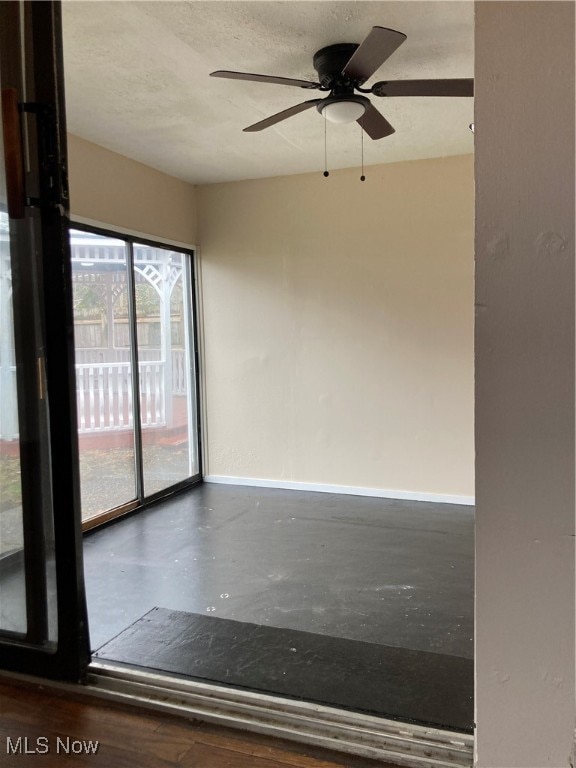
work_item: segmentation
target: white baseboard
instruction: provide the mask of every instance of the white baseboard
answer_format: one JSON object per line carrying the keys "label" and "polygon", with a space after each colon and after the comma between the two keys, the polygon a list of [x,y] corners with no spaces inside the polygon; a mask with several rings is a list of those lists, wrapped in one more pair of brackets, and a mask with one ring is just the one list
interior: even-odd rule
{"label": "white baseboard", "polygon": [[350,486],[331,484],[320,484],[312,483],[228,476],[208,475],[204,477],[204,482],[293,490],[319,492],[363,496],[401,500],[418,501],[473,506],[475,502],[474,496],[431,493]]}

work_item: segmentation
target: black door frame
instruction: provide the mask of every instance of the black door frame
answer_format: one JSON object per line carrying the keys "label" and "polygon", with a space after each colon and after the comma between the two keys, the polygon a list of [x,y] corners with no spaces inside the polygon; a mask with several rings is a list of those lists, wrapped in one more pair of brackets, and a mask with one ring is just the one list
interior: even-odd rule
{"label": "black door frame", "polygon": [[[8,0],[0,3],[2,59],[2,88],[15,89],[25,150],[19,162],[24,170],[25,189],[9,191],[24,204],[23,216],[10,222],[22,253],[36,261],[39,277],[39,318],[44,330],[44,354],[36,362],[45,372],[35,373],[23,367],[19,374],[19,398],[24,397],[23,407],[36,410],[39,397],[47,403],[45,423],[31,425],[37,434],[24,434],[23,486],[39,487],[41,474],[47,475],[51,498],[46,498],[44,487],[39,503],[29,503],[23,498],[24,529],[44,531],[47,515],[52,518],[54,546],[57,640],[49,643],[46,622],[37,621],[34,634],[19,638],[14,633],[0,632],[0,663],[3,669],[48,678],[75,681],[83,681],[90,658],[88,627],[83,569],[74,359],[71,264],[68,234],[69,215],[63,71],[61,6],[57,0],[39,0],[21,3]],[[27,592],[38,589],[47,560],[46,547],[34,547],[35,542],[25,541],[24,560],[27,564]],[[45,607],[42,599],[34,601],[28,593],[34,621]],[[44,438],[48,444],[48,457],[42,457],[37,448]],[[23,49],[25,66],[24,80],[19,70]],[[45,392],[38,393],[39,382],[45,382]]]}

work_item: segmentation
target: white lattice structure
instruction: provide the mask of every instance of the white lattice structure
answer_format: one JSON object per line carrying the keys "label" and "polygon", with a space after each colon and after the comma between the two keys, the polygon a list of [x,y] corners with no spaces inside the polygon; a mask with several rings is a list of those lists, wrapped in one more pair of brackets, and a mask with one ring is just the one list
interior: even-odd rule
{"label": "white lattice structure", "polygon": [[[97,348],[83,348],[77,345],[76,373],[77,378],[78,421],[80,434],[131,428],[133,387],[129,347],[115,345],[114,304],[126,290],[126,248],[124,243],[114,239],[73,231],[71,235],[71,254],[74,278],[77,283],[102,281],[102,275],[106,276],[107,330],[107,346]],[[160,344],[156,349],[139,348],[139,382],[141,401],[141,423],[143,428],[171,425],[173,395],[186,394],[188,380],[184,349],[173,349],[171,341],[171,300],[174,288],[183,277],[183,254],[165,249],[133,244],[134,280],[152,286],[157,295],[159,304]]]}
{"label": "white lattice structure", "polygon": [[[114,345],[114,304],[126,290],[126,251],[124,243],[110,238],[94,237],[87,233],[73,231],[71,235],[71,256],[75,283],[97,284],[102,274],[108,274],[106,298],[107,304],[107,344],[102,347],[76,348],[76,372],[79,433],[83,434],[133,428],[133,382],[129,347]],[[133,248],[135,281],[143,281],[153,287],[159,301],[160,342],[157,348],[140,348],[138,366],[141,401],[141,423],[143,428],[171,425],[173,395],[186,395],[189,383],[189,373],[184,349],[173,348],[171,342],[171,299],[175,286],[183,277],[183,253],[135,244]],[[9,441],[18,439],[16,371],[11,316],[12,289],[8,232],[0,216],[0,439]]]}

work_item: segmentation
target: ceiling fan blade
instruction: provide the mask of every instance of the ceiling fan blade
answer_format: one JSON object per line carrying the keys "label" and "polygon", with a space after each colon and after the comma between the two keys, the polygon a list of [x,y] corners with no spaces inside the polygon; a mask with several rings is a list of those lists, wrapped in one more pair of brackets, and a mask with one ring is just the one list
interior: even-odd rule
{"label": "ceiling fan blade", "polygon": [[299,104],[282,111],[243,129],[244,132],[253,132],[262,130],[310,108],[320,103],[323,99],[314,99]]}
{"label": "ceiling fan blade", "polygon": [[356,121],[370,137],[375,140],[391,135],[395,132],[394,128],[371,103],[366,109],[365,113]]}
{"label": "ceiling fan blade", "polygon": [[377,96],[428,96],[465,97],[474,95],[474,79],[439,79],[437,80],[407,80],[379,82],[372,87],[371,92]]}
{"label": "ceiling fan blade", "polygon": [[372,76],[376,71],[394,52],[406,39],[406,35],[400,32],[391,29],[375,26],[353,54],[344,68],[342,73],[351,79],[362,83]]}
{"label": "ceiling fan blade", "polygon": [[211,72],[209,76],[222,78],[278,84],[294,86],[313,89],[319,87],[318,83],[296,79],[257,74],[218,70],[220,71]]}

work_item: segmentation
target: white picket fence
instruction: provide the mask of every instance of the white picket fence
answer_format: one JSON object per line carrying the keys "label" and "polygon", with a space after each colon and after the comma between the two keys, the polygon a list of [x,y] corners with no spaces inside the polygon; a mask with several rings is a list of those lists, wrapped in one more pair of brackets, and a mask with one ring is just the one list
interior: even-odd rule
{"label": "white picket fence", "polygon": [[[121,430],[133,427],[133,393],[131,369],[131,363],[127,362],[104,364],[76,364],[78,423],[79,433],[83,434],[96,432]],[[142,428],[166,425],[166,403],[164,362],[139,362],[141,413]]]}
{"label": "white picket fence", "polygon": [[[76,374],[78,420],[78,428],[80,434],[127,429],[133,427],[133,392],[131,374],[131,363],[126,361],[105,362],[85,362],[75,364]],[[166,374],[164,361],[155,360],[139,360],[139,378],[141,409],[141,428],[166,426],[167,407]],[[172,350],[171,359],[171,395],[183,395],[187,393],[187,374],[185,364],[185,356],[183,350]]]}
{"label": "white picket fence", "polygon": [[[128,429],[133,427],[133,395],[131,363],[126,361],[76,363],[76,385],[78,428],[80,434]],[[165,362],[144,360],[139,362],[139,376],[142,428],[165,426],[167,412]],[[187,391],[187,379],[184,353],[179,350],[172,350],[171,395],[184,395]],[[0,439],[14,440],[18,438],[17,425],[8,420],[9,411],[4,409],[0,418]],[[15,366],[10,366],[10,390],[15,396]]]}
{"label": "white picket fence", "polygon": [[[77,376],[79,367],[87,364],[95,366],[101,365],[105,367],[110,365],[114,366],[118,363],[128,363],[130,359],[130,350],[126,348],[117,348],[113,349],[103,348],[93,348],[91,349],[75,349],[75,356]],[[181,349],[171,349],[173,389],[173,394],[187,394],[185,351]],[[161,352],[158,348],[152,349],[140,348],[138,352],[139,362],[160,362]]]}

